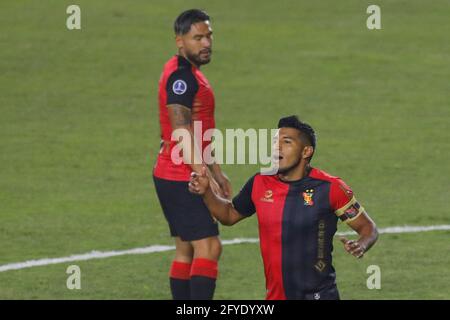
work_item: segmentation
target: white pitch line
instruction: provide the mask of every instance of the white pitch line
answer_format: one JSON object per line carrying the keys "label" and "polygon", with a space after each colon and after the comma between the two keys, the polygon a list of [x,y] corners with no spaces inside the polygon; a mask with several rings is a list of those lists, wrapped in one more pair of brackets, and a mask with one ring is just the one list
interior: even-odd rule
{"label": "white pitch line", "polygon": [[[31,260],[23,262],[6,264],[0,266],[0,272],[23,269],[27,268],[78,261],[83,261],[95,259],[102,259],[117,256],[139,254],[147,254],[174,250],[175,246],[161,245],[153,245],[147,247],[118,251],[108,251],[104,252],[98,251],[92,251],[88,253],[68,256],[69,257],[51,258],[46,258],[35,260]],[[432,231],[441,230],[450,230],[450,225],[436,225],[434,226],[398,226],[378,229],[380,234],[404,233],[411,233]],[[258,243],[260,239],[254,238],[238,238],[230,240],[223,240],[222,245],[229,245],[247,243]],[[354,230],[345,232],[337,232],[336,236],[355,234]]]}

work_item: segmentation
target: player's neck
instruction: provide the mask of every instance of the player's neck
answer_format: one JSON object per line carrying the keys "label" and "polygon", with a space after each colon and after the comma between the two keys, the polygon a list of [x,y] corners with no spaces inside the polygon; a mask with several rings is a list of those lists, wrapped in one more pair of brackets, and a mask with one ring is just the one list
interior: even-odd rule
{"label": "player's neck", "polygon": [[300,180],[309,175],[310,172],[312,168],[311,167],[308,162],[304,162],[302,161],[298,166],[287,172],[278,174],[279,180],[287,182],[296,181]]}
{"label": "player's neck", "polygon": [[192,61],[180,50],[179,49],[178,55],[184,58],[185,59],[194,66],[198,69],[200,69],[200,66],[196,64]]}

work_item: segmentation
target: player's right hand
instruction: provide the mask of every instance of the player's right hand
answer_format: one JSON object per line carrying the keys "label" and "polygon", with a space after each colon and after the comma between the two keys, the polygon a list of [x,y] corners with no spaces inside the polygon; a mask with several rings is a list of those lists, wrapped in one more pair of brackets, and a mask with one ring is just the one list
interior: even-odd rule
{"label": "player's right hand", "polygon": [[191,177],[188,186],[191,193],[200,195],[204,195],[206,191],[210,188],[210,181],[208,176],[206,172],[207,168],[203,166],[200,173],[194,172],[191,173]]}

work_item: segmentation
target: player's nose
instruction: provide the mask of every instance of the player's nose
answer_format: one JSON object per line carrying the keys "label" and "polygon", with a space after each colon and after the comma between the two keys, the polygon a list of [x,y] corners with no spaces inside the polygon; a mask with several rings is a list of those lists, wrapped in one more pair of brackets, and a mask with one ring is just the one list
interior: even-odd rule
{"label": "player's nose", "polygon": [[204,48],[210,49],[212,45],[212,41],[211,39],[207,37],[203,37],[202,42]]}

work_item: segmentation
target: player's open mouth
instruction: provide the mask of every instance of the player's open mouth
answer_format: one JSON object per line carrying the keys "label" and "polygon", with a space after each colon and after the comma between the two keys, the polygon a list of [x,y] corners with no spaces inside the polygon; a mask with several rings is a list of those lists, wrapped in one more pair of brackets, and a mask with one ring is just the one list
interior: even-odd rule
{"label": "player's open mouth", "polygon": [[283,158],[283,156],[279,155],[275,155],[274,154],[273,159],[278,162],[282,160]]}

